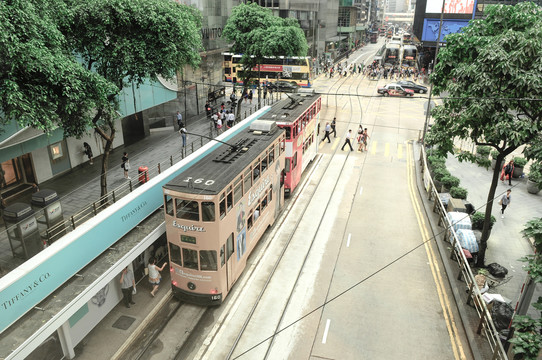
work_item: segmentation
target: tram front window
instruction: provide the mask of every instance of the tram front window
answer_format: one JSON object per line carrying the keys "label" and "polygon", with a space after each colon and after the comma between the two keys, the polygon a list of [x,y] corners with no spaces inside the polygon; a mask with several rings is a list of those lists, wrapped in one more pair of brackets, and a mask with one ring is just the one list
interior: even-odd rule
{"label": "tram front window", "polygon": [[173,202],[171,196],[167,195],[165,195],[164,198],[165,204],[166,214],[172,216],[174,215],[174,211]]}
{"label": "tram front window", "polygon": [[201,207],[202,205],[202,220],[207,222],[211,222],[215,221],[215,203],[213,202],[202,202]]}
{"label": "tram front window", "polygon": [[177,218],[195,221],[199,221],[199,209],[198,202],[185,200],[176,199]]}
{"label": "tram front window", "polygon": [[184,248],[182,249],[183,259],[183,267],[195,270],[198,270],[198,255],[196,250],[186,249],[188,248]]}
{"label": "tram front window", "polygon": [[201,270],[214,271],[218,270],[217,269],[217,256],[216,251],[208,250],[200,250],[200,260]]}
{"label": "tram front window", "polygon": [[171,260],[171,262],[172,262],[178,265],[182,264],[181,255],[181,248],[178,246],[172,243],[169,243],[169,252]]}

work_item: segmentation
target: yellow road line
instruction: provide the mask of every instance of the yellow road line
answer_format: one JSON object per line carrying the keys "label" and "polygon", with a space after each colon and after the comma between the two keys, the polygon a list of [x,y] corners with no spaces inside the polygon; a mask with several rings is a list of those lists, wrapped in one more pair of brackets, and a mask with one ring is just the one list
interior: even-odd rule
{"label": "yellow road line", "polygon": [[371,154],[374,155],[376,154],[377,141],[375,140],[371,142]]}
{"label": "yellow road line", "polygon": [[335,138],[332,144],[332,148],[331,146],[332,151],[333,151],[337,148],[339,144],[341,139],[339,138]]}
{"label": "yellow road line", "polygon": [[437,292],[447,327],[455,359],[466,359],[466,358],[453,314],[448,296],[445,292],[445,288],[435,252],[433,248],[428,229],[421,211],[421,207],[415,194],[414,189],[414,183],[415,179],[412,161],[412,146],[409,142],[407,145],[407,166],[409,191],[414,210],[419,226],[431,271],[436,287]]}
{"label": "yellow road line", "polygon": [[402,144],[398,144],[397,149],[397,158],[401,159],[403,156],[403,148]]}

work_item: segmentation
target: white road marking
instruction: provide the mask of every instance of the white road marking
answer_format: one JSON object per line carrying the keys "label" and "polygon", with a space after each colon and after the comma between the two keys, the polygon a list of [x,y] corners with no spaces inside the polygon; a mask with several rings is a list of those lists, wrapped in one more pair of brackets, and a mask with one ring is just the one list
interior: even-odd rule
{"label": "white road marking", "polygon": [[360,187],[360,190],[359,195],[362,195],[363,189],[363,187]]}
{"label": "white road marking", "polygon": [[347,247],[349,247],[351,238],[351,234],[348,234],[347,245]]}
{"label": "white road marking", "polygon": [[329,328],[330,323],[330,319],[327,319],[326,325],[322,341],[322,344],[325,344],[327,339],[327,336]]}

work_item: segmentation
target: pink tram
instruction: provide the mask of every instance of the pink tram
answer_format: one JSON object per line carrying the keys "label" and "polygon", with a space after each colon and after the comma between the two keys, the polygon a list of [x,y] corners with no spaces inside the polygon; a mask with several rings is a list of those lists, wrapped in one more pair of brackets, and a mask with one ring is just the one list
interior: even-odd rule
{"label": "pink tram", "polygon": [[273,107],[271,111],[266,114],[266,118],[276,119],[278,126],[285,129],[286,133],[286,138],[285,153],[286,158],[285,171],[285,194],[288,195],[293,192],[300,181],[302,174],[308,165],[315,157],[318,151],[318,126],[320,121],[321,101],[321,96],[316,94],[302,94],[291,95],[289,101],[285,99],[286,105]]}
{"label": "pink tram", "polygon": [[[320,108],[319,95],[298,95],[294,104],[288,99],[279,102],[265,112],[257,113],[225,133],[221,138],[222,142],[195,159],[190,166],[163,187],[164,207],[173,295],[183,301],[204,305],[220,305],[245,268],[247,258],[267,228],[274,224],[284,206],[284,196],[287,180],[291,190],[298,184],[301,172],[306,166],[304,156],[314,158],[318,143],[315,124]],[[289,161],[285,156],[289,150],[291,154]],[[285,165],[289,171],[285,175]]]}

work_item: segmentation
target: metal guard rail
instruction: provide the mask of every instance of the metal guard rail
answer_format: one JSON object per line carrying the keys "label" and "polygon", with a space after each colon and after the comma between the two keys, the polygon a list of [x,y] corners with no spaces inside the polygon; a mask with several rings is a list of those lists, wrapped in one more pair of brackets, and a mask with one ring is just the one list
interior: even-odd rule
{"label": "metal guard rail", "polygon": [[460,244],[455,231],[450,221],[447,216],[447,212],[439,197],[439,195],[428,170],[425,148],[422,145],[422,150],[420,153],[420,162],[422,178],[427,192],[429,200],[434,200],[433,208],[433,212],[438,212],[439,216],[439,220],[438,225],[446,228],[444,240],[450,242],[452,249],[449,259],[456,260],[458,267],[458,273],[456,279],[460,281],[464,281],[468,290],[468,294],[466,303],[473,306],[478,314],[479,320],[476,333],[485,337],[493,353],[492,360],[498,359],[503,360],[508,360],[506,352],[503,347],[489,311],[477,285],[474,276]]}

